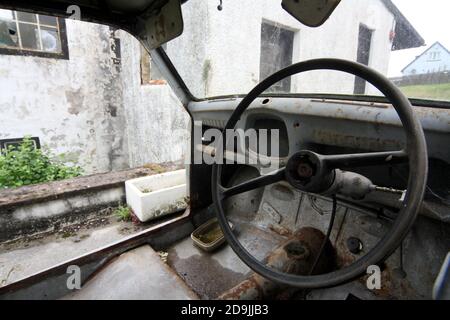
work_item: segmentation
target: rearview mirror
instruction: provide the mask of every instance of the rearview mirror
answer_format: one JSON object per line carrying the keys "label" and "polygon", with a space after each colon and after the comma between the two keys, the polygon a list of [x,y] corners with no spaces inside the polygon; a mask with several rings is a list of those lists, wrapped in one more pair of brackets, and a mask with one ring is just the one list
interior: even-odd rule
{"label": "rearview mirror", "polygon": [[335,9],[341,0],[282,0],[282,7],[290,14],[299,21],[307,26],[312,27],[317,27],[321,25],[325,22]]}

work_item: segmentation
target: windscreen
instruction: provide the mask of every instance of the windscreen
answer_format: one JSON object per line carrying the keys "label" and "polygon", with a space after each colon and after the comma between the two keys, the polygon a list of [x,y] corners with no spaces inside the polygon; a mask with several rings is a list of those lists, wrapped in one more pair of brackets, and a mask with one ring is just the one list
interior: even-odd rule
{"label": "windscreen", "polygon": [[[339,58],[358,62],[375,69],[389,78],[409,97],[436,100],[450,100],[450,33],[450,21],[447,16],[450,9],[450,2],[441,0],[343,0],[327,21],[321,27],[313,28],[303,25],[281,8],[280,1],[268,0],[251,0],[247,1],[231,0],[224,1],[220,11],[217,7],[219,1],[190,0],[183,5],[184,31],[183,35],[167,44],[166,51],[193,95],[199,98],[246,94],[258,83],[275,72],[293,63],[319,58]],[[307,94],[311,93],[365,95],[381,95],[379,91],[362,79],[338,71],[313,71],[287,78],[268,89],[268,93],[285,94]]]}

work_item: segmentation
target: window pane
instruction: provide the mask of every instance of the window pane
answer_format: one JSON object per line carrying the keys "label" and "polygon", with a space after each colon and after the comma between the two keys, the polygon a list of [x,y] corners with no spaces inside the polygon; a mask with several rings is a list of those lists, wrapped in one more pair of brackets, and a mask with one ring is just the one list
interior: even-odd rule
{"label": "window pane", "polygon": [[16,23],[12,20],[13,18],[12,11],[6,10],[0,10],[0,46],[13,47],[18,47],[18,40]]}
{"label": "window pane", "polygon": [[56,17],[41,15],[39,15],[39,21],[41,25],[45,25],[57,27],[57,21]]}
{"label": "window pane", "polygon": [[42,41],[43,51],[52,52],[56,53],[61,52],[61,47],[59,34],[57,30],[52,28],[46,27],[41,27],[41,37]]}
{"label": "window pane", "polygon": [[22,47],[25,49],[32,49],[36,50],[40,49],[38,35],[38,30],[36,25],[33,25],[20,23],[19,27],[20,31],[20,35],[22,43]]}
{"label": "window pane", "polygon": [[[260,67],[260,80],[264,79],[279,70],[291,64],[292,60],[293,46],[294,32],[284,29],[280,27],[271,25],[266,23],[262,23],[261,28],[261,44]],[[268,91],[273,92],[289,92],[291,87],[291,78],[287,78],[273,85]]]}
{"label": "window pane", "polygon": [[36,23],[36,14],[29,13],[25,12],[17,12],[17,19],[20,21],[25,22],[29,22]]}

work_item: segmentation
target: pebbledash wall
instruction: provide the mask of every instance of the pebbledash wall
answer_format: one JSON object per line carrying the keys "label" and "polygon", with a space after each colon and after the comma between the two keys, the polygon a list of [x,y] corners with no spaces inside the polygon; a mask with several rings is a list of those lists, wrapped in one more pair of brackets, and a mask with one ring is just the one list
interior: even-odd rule
{"label": "pebbledash wall", "polygon": [[[304,26],[282,9],[280,1],[264,0],[227,0],[222,11],[217,11],[217,1],[190,0],[183,5],[184,33],[178,38],[168,43],[167,48],[169,55],[194,94],[198,97],[248,93],[260,80],[261,34],[261,24],[265,23],[294,32],[292,55],[292,63],[311,59],[332,57],[357,61],[359,26],[363,25],[372,31],[369,66],[387,75],[393,40],[389,36],[391,31],[395,29],[395,17],[382,0],[348,0],[342,1],[327,21],[317,29]],[[353,94],[355,76],[335,72],[326,71],[309,73],[301,77],[292,77],[291,92],[320,92]],[[367,85],[366,94],[378,92],[373,87]],[[189,52],[181,56],[179,52]]]}
{"label": "pebbledash wall", "polygon": [[[69,60],[15,55],[0,55],[0,139],[18,138],[28,135],[39,137],[42,145],[49,147],[54,153],[63,153],[65,161],[72,161],[82,166],[86,173],[96,173],[135,167],[150,163],[157,163],[182,160],[184,156],[188,137],[187,133],[183,138],[172,136],[171,129],[187,129],[189,125],[189,116],[167,85],[141,85],[140,76],[140,45],[135,38],[123,31],[113,31],[109,27],[66,19],[69,56]],[[120,38],[120,46],[116,46],[116,38]]]}

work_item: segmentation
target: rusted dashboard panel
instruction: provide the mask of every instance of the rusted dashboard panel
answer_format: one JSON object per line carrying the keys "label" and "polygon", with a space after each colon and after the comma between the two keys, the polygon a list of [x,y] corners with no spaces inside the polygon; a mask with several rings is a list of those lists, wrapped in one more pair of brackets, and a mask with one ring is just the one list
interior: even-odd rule
{"label": "rusted dashboard panel", "polygon": [[[311,149],[323,154],[332,154],[345,153],[349,151],[366,152],[399,150],[404,148],[406,137],[399,118],[394,108],[390,104],[318,99],[282,98],[258,98],[250,107],[237,124],[237,128],[246,129],[263,124],[268,128],[281,128],[287,132],[280,135],[283,156],[287,157],[300,150]],[[441,221],[450,221],[448,210],[448,192],[450,176],[450,109],[415,106],[414,109],[421,122],[425,132],[429,158],[429,173],[428,186],[422,213]],[[241,100],[236,98],[192,103],[189,107],[196,122],[201,121],[203,126],[223,129],[232,112]],[[360,173],[371,178],[374,183],[383,186],[404,189],[408,173],[407,165],[400,166],[383,166],[371,168],[362,168]],[[394,206],[397,201],[383,197],[383,199],[374,199],[380,204]]]}
{"label": "rusted dashboard panel", "polygon": [[[285,123],[288,133],[290,154],[302,149],[311,144],[319,144],[371,151],[383,151],[396,150],[403,147],[405,140],[405,135],[399,118],[394,108],[386,104],[313,99],[265,98],[259,98],[253,103],[238,123],[237,127],[245,129],[249,127],[249,119],[259,118],[280,119]],[[421,122],[426,135],[429,157],[439,159],[450,164],[450,150],[448,146],[450,142],[450,109],[419,107],[413,107]],[[242,99],[224,99],[224,100],[193,102],[189,106],[195,121],[202,121],[203,125],[219,128],[223,128],[230,115]]]}

